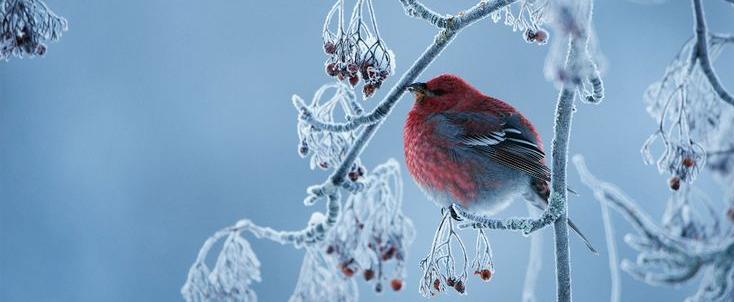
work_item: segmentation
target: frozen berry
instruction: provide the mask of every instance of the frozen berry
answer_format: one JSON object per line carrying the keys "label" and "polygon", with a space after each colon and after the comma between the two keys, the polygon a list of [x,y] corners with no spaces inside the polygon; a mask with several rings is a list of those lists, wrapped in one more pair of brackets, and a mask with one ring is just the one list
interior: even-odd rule
{"label": "frozen berry", "polygon": [[436,291],[440,291],[441,289],[441,283],[439,279],[438,278],[434,280],[433,285],[433,286]]}
{"label": "frozen berry", "polygon": [[454,286],[454,289],[461,294],[464,294],[465,292],[465,287],[463,281],[459,280],[458,280]]}
{"label": "frozen berry", "polygon": [[535,42],[539,44],[543,44],[547,43],[548,36],[548,32],[542,29],[539,29],[539,30],[535,32]]}
{"label": "frozen berry", "polygon": [[484,281],[488,281],[491,279],[492,275],[492,271],[488,269],[482,269],[479,273],[480,278]]}
{"label": "frozen berry", "polygon": [[691,158],[689,157],[687,157],[682,160],[683,167],[690,168],[694,166],[695,165],[695,161]]}
{"label": "frozen berry", "polygon": [[669,181],[669,185],[672,190],[676,191],[680,189],[680,178],[677,176],[672,176]]}
{"label": "frozen berry", "polygon": [[452,277],[448,277],[446,280],[446,284],[451,287],[454,287],[456,283],[456,280]]}
{"label": "frozen berry", "polygon": [[327,169],[329,166],[328,162],[320,162],[319,165],[322,169]]}
{"label": "frozen berry", "polygon": [[373,279],[375,275],[375,274],[374,270],[370,269],[368,269],[363,272],[363,276],[366,281],[369,281]]}
{"label": "frozen berry", "polygon": [[336,63],[330,63],[326,65],[326,71],[327,75],[332,76],[336,76],[338,73],[338,69],[336,65]]}
{"label": "frozen berry", "polygon": [[399,291],[402,288],[403,284],[402,280],[398,279],[392,279],[390,283],[391,284],[391,288],[395,291]]}
{"label": "frozen berry", "polygon": [[342,263],[340,266],[341,272],[347,277],[351,277],[354,275],[355,271],[345,263]]}
{"label": "frozen berry", "polygon": [[331,254],[335,251],[335,247],[333,245],[329,245],[326,249],[326,254]]}
{"label": "frozen berry", "polygon": [[396,250],[395,246],[390,246],[382,255],[382,260],[384,260],[385,261],[390,259],[396,255],[397,249]]}
{"label": "frozen berry", "polygon": [[349,78],[349,82],[352,86],[356,86],[359,81],[359,78],[356,76],[350,76]]}
{"label": "frozen berry", "polygon": [[359,174],[355,171],[353,171],[348,173],[348,178],[353,182],[358,180],[359,176]]}
{"label": "frozen berry", "polygon": [[369,97],[373,95],[375,91],[375,86],[372,84],[365,84],[363,88],[363,92],[365,96],[365,97]]}
{"label": "frozen berry", "polygon": [[336,51],[336,46],[333,42],[329,41],[328,41],[324,43],[324,50],[326,54],[334,54]]}

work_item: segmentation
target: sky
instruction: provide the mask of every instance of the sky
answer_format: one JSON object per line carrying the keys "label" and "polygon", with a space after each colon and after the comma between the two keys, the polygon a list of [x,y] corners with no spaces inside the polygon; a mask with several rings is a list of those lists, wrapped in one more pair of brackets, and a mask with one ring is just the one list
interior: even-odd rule
{"label": "sky", "polygon": [[[297,155],[296,113],[290,101],[294,93],[309,99],[317,88],[330,80],[323,72],[321,25],[331,1],[188,1],[132,0],[124,1],[48,0],[49,7],[69,20],[69,29],[60,42],[51,44],[45,57],[0,62],[0,301],[181,301],[180,288],[202,242],[215,231],[244,218],[279,229],[294,230],[303,227],[314,209],[302,206],[306,186],[321,183],[328,173],[313,170]],[[646,86],[659,79],[668,63],[692,33],[690,3],[679,0],[654,5],[615,0],[597,0],[594,21],[602,54],[607,98],[601,105],[579,104],[574,117],[570,153],[585,155],[590,169],[599,177],[617,184],[655,218],[660,217],[669,194],[665,180],[654,167],[643,165],[639,148],[655,126],[641,102]],[[419,78],[425,80],[444,72],[457,73],[488,94],[512,103],[535,123],[548,147],[552,134],[556,89],[542,74],[548,47],[527,44],[509,27],[483,19],[464,31]],[[599,205],[570,168],[569,185],[581,193],[569,201],[570,215],[603,254],[591,256],[580,241],[571,237],[573,291],[576,301],[605,301],[610,295],[610,282]],[[432,301],[520,301],[529,241],[517,233],[490,232],[497,270],[492,282],[469,281],[467,296],[442,295]],[[418,261],[428,250],[440,213],[405,173],[404,211],[419,230],[408,256],[408,278],[402,292],[376,295],[361,281],[361,301],[422,301],[417,291]],[[422,21],[405,16],[398,1],[374,1],[382,37],[397,56],[396,74],[403,73],[432,40],[436,30]],[[286,301],[295,284],[304,250],[247,237],[262,263],[262,282],[253,286],[261,301]],[[395,157],[405,171],[402,143],[402,127],[413,100],[404,96],[361,156],[368,168]],[[622,301],[681,301],[695,291],[697,280],[679,288],[651,287],[622,274]],[[546,230],[543,267],[538,284],[539,301],[553,301],[555,296],[552,232]],[[720,1],[705,1],[710,31],[734,33],[734,9]],[[716,64],[725,85],[734,90],[734,53],[728,48]],[[634,259],[635,252],[622,243],[622,235],[633,230],[619,215],[613,215],[621,258]],[[455,13],[472,5],[475,1],[423,1],[440,12]],[[718,202],[722,193],[705,174],[699,184]],[[499,215],[525,215],[525,206],[518,203]],[[363,104],[370,109],[387,93],[385,88]],[[393,85],[398,76],[386,80],[386,87]]]}

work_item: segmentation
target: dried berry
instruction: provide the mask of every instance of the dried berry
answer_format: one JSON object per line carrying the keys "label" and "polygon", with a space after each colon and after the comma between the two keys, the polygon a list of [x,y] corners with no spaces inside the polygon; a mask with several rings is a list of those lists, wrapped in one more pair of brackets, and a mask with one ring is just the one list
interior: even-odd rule
{"label": "dried berry", "polygon": [[369,281],[373,279],[375,275],[375,274],[374,270],[370,269],[368,269],[363,272],[363,276],[366,281]]}
{"label": "dried berry", "polygon": [[334,54],[336,51],[336,46],[333,42],[329,41],[328,41],[324,43],[324,50],[326,54]]}
{"label": "dried berry", "polygon": [[454,289],[461,294],[464,294],[465,292],[465,287],[463,281],[459,280],[458,280],[454,286]]}
{"label": "dried berry", "polygon": [[398,291],[402,288],[403,284],[402,280],[398,279],[392,279],[390,285],[391,283],[391,287],[394,291]]}
{"label": "dried berry", "polygon": [[676,191],[680,189],[680,179],[678,176],[674,176],[669,179],[669,185],[672,190]]}

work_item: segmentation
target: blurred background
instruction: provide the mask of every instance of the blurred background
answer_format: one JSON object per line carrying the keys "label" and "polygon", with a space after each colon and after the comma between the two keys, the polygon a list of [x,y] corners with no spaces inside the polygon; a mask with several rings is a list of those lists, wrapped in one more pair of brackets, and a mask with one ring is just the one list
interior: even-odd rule
{"label": "blurred background", "polygon": [[[51,44],[45,58],[0,63],[0,301],[178,301],[186,273],[203,241],[216,230],[247,216],[258,223],[281,229],[301,229],[314,209],[302,205],[306,186],[322,182],[327,172],[313,170],[297,155],[296,114],[289,98],[295,93],[309,99],[316,88],[330,80],[324,73],[320,27],[332,1],[173,1],[151,0],[105,1],[48,1],[49,7],[70,21],[70,29],[59,43]],[[646,114],[641,97],[647,86],[661,77],[667,64],[692,33],[690,2],[674,1],[658,5],[597,0],[594,21],[605,60],[607,100],[599,106],[579,105],[573,125],[571,152],[584,154],[592,171],[600,178],[616,183],[657,219],[669,195],[666,182],[653,166],[644,166],[638,149],[657,124]],[[486,93],[508,101],[530,117],[550,145],[556,90],[542,75],[548,47],[527,44],[511,28],[485,20],[465,30],[421,77],[425,80],[445,71],[460,74]],[[609,298],[610,282],[599,206],[571,168],[568,181],[581,195],[570,200],[570,214],[603,253],[593,257],[575,237],[571,237],[573,286],[576,301],[603,301]],[[442,295],[433,301],[520,301],[527,258],[528,240],[517,233],[491,232],[497,274],[489,284],[470,277],[468,296]],[[409,254],[408,280],[402,292],[376,295],[362,283],[361,301],[421,301],[417,290],[418,260],[427,253],[440,211],[424,197],[405,172],[405,211],[419,231]],[[401,74],[432,40],[436,30],[419,20],[406,17],[397,1],[375,1],[382,37],[397,54],[397,74]],[[261,301],[286,301],[294,286],[304,251],[248,237],[262,263],[263,282],[253,285]],[[392,156],[403,164],[402,125],[413,100],[405,96],[363,154],[363,162],[371,168]],[[622,301],[681,301],[696,289],[696,282],[679,288],[651,287],[623,275]],[[539,301],[555,300],[552,232],[545,230],[544,265],[538,288]],[[734,32],[734,8],[721,1],[705,1],[711,32]],[[726,49],[716,64],[726,86],[734,90],[734,50]],[[477,2],[425,0],[426,4],[441,12],[455,13]],[[632,229],[613,212],[622,259],[636,256],[620,239]],[[720,200],[721,191],[705,175],[698,183],[715,200]],[[525,215],[525,206],[518,203],[501,215]],[[370,109],[389,89],[382,89],[364,105]],[[384,84],[389,88],[397,80],[395,75]]]}

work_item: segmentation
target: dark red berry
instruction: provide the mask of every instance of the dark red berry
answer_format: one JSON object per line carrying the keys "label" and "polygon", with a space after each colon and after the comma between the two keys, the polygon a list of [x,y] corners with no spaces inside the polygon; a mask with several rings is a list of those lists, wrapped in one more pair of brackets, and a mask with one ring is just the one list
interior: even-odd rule
{"label": "dark red berry", "polygon": [[328,41],[324,43],[324,50],[326,54],[334,54],[336,51],[336,46],[333,42],[329,41]]}
{"label": "dark red berry", "polygon": [[373,95],[375,91],[375,86],[372,84],[365,84],[363,88],[363,92],[365,96],[365,97],[369,97]]}
{"label": "dark red berry", "polygon": [[346,263],[341,263],[340,266],[341,272],[347,277],[351,277],[354,275],[355,271]]}
{"label": "dark red berry", "polygon": [[389,260],[390,259],[396,255],[397,249],[396,250],[395,246],[390,246],[382,255],[382,260],[385,261]]}
{"label": "dark red berry", "polygon": [[320,162],[319,165],[322,169],[327,169],[329,166],[330,165],[326,162]]}
{"label": "dark red berry", "polygon": [[492,276],[492,272],[488,269],[484,269],[480,271],[480,278],[484,281],[488,281],[490,280]]}
{"label": "dark red berry", "polygon": [[669,181],[669,185],[672,190],[676,191],[680,189],[680,178],[677,176],[672,176]]}
{"label": "dark red berry", "polygon": [[330,63],[326,65],[326,71],[327,75],[332,76],[336,76],[338,73],[338,69],[336,65],[336,63]]}
{"label": "dark red berry", "polygon": [[458,292],[462,294],[466,293],[465,292],[465,287],[463,281],[459,280],[458,280],[454,286],[454,289]]}
{"label": "dark red berry", "polygon": [[355,171],[353,171],[348,173],[348,178],[353,182],[358,180],[359,176],[359,174]]}
{"label": "dark red berry", "polygon": [[439,279],[438,278],[434,280],[433,285],[433,286],[436,291],[440,291],[441,290],[440,285],[441,287],[441,283]]}
{"label": "dark red berry", "polygon": [[374,270],[370,269],[368,269],[364,271],[363,274],[365,280],[368,281],[372,280],[374,278],[375,274]]}
{"label": "dark red berry", "polygon": [[446,284],[451,287],[454,287],[456,282],[456,280],[452,277],[448,277],[446,280]]}
{"label": "dark red berry", "polygon": [[687,157],[683,159],[682,163],[684,167],[689,168],[693,167],[695,165],[695,161],[691,158],[689,157]]}
{"label": "dark red berry", "polygon": [[355,85],[359,82],[359,78],[356,76],[350,76],[349,79],[349,83],[353,86],[357,86]]}
{"label": "dark red berry", "polygon": [[403,284],[402,280],[398,279],[392,279],[390,285],[391,283],[391,287],[394,291],[398,291],[402,288]]}

